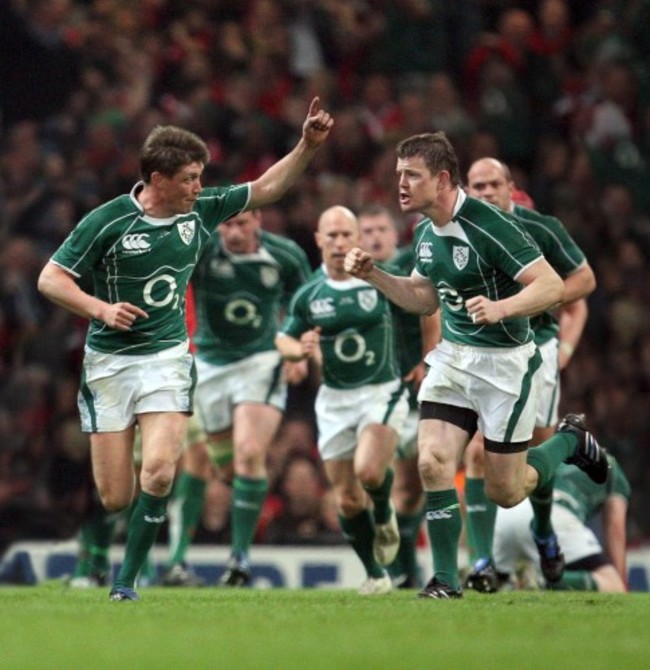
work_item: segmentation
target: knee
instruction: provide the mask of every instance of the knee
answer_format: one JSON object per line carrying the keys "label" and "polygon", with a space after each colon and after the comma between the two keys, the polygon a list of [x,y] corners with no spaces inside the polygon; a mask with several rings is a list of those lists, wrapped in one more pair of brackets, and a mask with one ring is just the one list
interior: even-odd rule
{"label": "knee", "polygon": [[373,463],[367,463],[356,472],[356,475],[364,488],[369,489],[377,489],[383,484],[386,476],[386,470]]}
{"label": "knee", "polygon": [[350,492],[341,492],[336,494],[336,502],[339,513],[344,517],[349,518],[357,515],[362,512],[366,505],[365,496],[358,495]]}
{"label": "knee", "polygon": [[111,489],[109,485],[108,487],[97,487],[98,494],[103,507],[107,512],[112,513],[120,512],[128,507],[132,503],[133,493],[122,493],[115,489]]}
{"label": "knee", "polygon": [[440,484],[444,478],[448,478],[453,484],[454,471],[452,466],[450,476],[448,472],[450,469],[449,464],[434,453],[421,452],[418,459],[418,470],[420,478],[425,486],[433,484]]}
{"label": "knee", "polygon": [[485,491],[487,498],[501,507],[506,508],[512,508],[521,502],[525,497],[524,491],[509,488],[501,484],[495,484],[486,480],[485,485]]}
{"label": "knee", "polygon": [[266,454],[261,444],[257,442],[247,442],[235,445],[234,454],[234,464],[236,473],[243,476],[258,477],[265,473],[265,468]]}
{"label": "knee", "polygon": [[146,467],[143,466],[140,479],[142,490],[159,497],[165,496],[170,493],[174,479],[175,473],[175,463],[159,459],[148,463]]}

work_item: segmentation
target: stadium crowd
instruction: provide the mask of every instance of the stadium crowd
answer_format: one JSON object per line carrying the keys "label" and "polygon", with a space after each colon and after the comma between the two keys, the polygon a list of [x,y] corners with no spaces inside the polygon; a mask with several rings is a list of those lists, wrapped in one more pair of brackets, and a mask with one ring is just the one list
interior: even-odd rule
{"label": "stadium crowd", "polygon": [[[90,506],[91,490],[87,437],[79,431],[76,396],[86,322],[44,301],[36,289],[36,276],[84,212],[131,188],[143,139],[156,123],[180,125],[206,137],[213,159],[206,169],[206,182],[241,182],[255,178],[287,151],[300,135],[305,105],[316,94],[337,119],[331,134],[298,186],[279,203],[264,210],[264,227],[298,241],[315,267],[320,257],[312,239],[319,213],[336,203],[357,211],[369,202],[388,206],[402,221],[402,243],[408,243],[413,222],[398,213],[394,142],[413,133],[444,130],[455,145],[464,171],[477,157],[494,156],[510,165],[517,185],[531,197],[539,211],[559,217],[588,256],[599,283],[589,302],[589,324],[563,380],[562,408],[586,413],[595,436],[618,458],[635,492],[650,488],[650,457],[645,446],[650,433],[650,263],[650,45],[646,37],[650,16],[650,1],[638,0],[573,3],[562,0],[511,2],[504,0],[358,0],[189,0],[180,4],[167,0],[6,0],[0,9],[0,553],[14,538],[72,538]],[[270,458],[271,489],[256,540],[277,543],[340,542],[337,523],[316,451],[312,407],[315,383],[313,378],[291,392],[288,414]],[[221,486],[211,485],[197,541],[230,541]],[[633,492],[627,533],[632,543],[650,539],[650,512]]]}

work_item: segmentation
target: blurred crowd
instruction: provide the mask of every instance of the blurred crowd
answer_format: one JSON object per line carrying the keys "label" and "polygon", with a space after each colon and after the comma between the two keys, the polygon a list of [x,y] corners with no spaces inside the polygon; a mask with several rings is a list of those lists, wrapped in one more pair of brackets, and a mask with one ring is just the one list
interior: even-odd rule
{"label": "blurred crowd", "polygon": [[[463,169],[480,156],[495,156],[509,164],[518,187],[527,192],[540,212],[557,215],[585,251],[596,272],[599,287],[589,300],[590,314],[586,334],[564,376],[562,409],[586,412],[594,433],[620,460],[632,484],[629,537],[634,542],[650,539],[650,511],[641,493],[650,489],[650,204],[650,0],[622,0],[509,2],[505,0],[190,0],[4,0],[0,5],[0,550],[16,537],[72,537],[91,502],[87,438],[79,431],[76,404],[79,366],[86,324],[40,299],[35,280],[42,266],[86,210],[130,189],[137,178],[139,147],[154,124],[176,124],[195,131],[207,141],[213,158],[203,180],[209,184],[241,182],[255,177],[294,145],[312,96],[336,117],[332,134],[291,196],[264,212],[265,228],[295,239],[306,250],[314,267],[319,261],[312,234],[320,211],[336,203],[355,209],[372,201],[397,211],[394,142],[417,132],[445,130],[456,147]],[[314,447],[313,380],[294,395],[273,458],[274,479],[258,540],[278,543],[338,541],[338,526]],[[228,541],[224,494],[216,483],[208,493],[205,516],[197,540]],[[414,221],[402,218],[402,241],[407,244]]]}

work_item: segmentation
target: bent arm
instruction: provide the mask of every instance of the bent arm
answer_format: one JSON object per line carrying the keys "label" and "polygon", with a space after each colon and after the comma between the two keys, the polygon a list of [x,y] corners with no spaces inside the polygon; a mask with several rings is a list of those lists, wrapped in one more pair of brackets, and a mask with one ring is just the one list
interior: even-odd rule
{"label": "bent arm", "polygon": [[606,552],[625,584],[627,584],[626,539],[626,527],[627,501],[623,496],[617,495],[612,495],[607,498],[602,510],[602,518],[603,532]]}
{"label": "bent arm", "polygon": [[270,167],[256,180],[251,183],[251,195],[247,209],[255,209],[274,202],[281,198],[294,184],[310,162],[316,151],[328,136],[333,120],[327,112],[319,109],[319,98],[313,98],[307,117],[304,123],[302,137],[292,151]]}
{"label": "bent arm", "polygon": [[77,315],[90,319],[97,319],[102,320],[102,315],[109,304],[81,290],[72,275],[59,266],[50,261],[44,267],[38,279],[37,289],[51,301]]}
{"label": "bent arm", "polygon": [[148,314],[138,307],[127,303],[120,303],[110,304],[83,291],[77,284],[72,275],[50,260],[43,269],[39,277],[37,287],[42,294],[54,303],[63,307],[73,313],[88,319],[97,319],[118,330],[128,330],[137,317],[148,318]]}
{"label": "bent arm", "polygon": [[563,301],[564,283],[560,277],[545,259],[541,258],[517,277],[517,281],[523,284],[524,288],[514,296],[498,301],[504,312],[502,318],[521,316],[532,316],[554,307]]}
{"label": "bent arm", "polygon": [[389,300],[406,311],[418,314],[426,315],[433,314],[439,307],[437,291],[429,279],[423,277],[414,271],[409,277],[397,276],[386,272],[378,268],[369,253],[355,246],[345,257],[345,270],[352,275],[366,281],[382,292]]}

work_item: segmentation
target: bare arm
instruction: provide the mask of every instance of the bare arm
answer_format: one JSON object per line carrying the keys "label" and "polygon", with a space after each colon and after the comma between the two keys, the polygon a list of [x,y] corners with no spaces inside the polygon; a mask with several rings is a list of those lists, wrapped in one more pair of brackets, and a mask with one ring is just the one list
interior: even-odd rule
{"label": "bare arm", "polygon": [[614,566],[620,575],[624,583],[627,584],[626,539],[626,526],[627,502],[625,498],[619,495],[612,495],[607,498],[602,510],[602,518],[603,532],[606,552]]}
{"label": "bare arm", "polygon": [[311,358],[320,364],[320,327],[303,332],[299,339],[283,333],[277,333],[275,340],[275,345],[283,358],[288,361],[299,361]]}
{"label": "bare arm", "polygon": [[561,371],[566,367],[578,344],[583,332],[588,316],[588,308],[586,299],[582,298],[573,302],[563,304],[560,309],[559,318],[559,367]]}
{"label": "bare arm", "polygon": [[517,281],[523,284],[524,288],[514,296],[497,301],[493,301],[483,296],[476,296],[466,301],[466,307],[476,323],[496,323],[506,318],[520,316],[531,316],[540,313],[557,305],[562,301],[564,289],[564,282],[544,258],[541,258],[517,277]]}
{"label": "bare arm", "polygon": [[358,248],[353,248],[347,255],[345,261],[345,270],[352,275],[365,280],[379,290],[391,301],[406,311],[421,314],[433,314],[439,307],[437,291],[431,282],[414,271],[410,277],[397,276],[379,269],[375,264],[370,254]]}
{"label": "bare arm", "polygon": [[326,139],[334,122],[329,113],[319,109],[319,97],[312,100],[307,117],[303,126],[302,136],[295,148],[263,173],[260,177],[251,183],[251,196],[247,209],[254,209],[275,202],[285,194],[303,172],[318,148]]}
{"label": "bare arm", "polygon": [[590,265],[585,262],[581,267],[564,279],[564,290],[563,303],[570,303],[581,298],[585,298],[595,290],[596,286],[596,279],[593,271]]}
{"label": "bare arm", "polygon": [[41,272],[38,281],[38,289],[43,295],[56,304],[61,306],[73,313],[86,318],[100,320],[110,327],[127,332],[137,317],[148,318],[148,314],[138,307],[131,304],[123,302],[111,304],[97,298],[81,290],[72,276],[59,266],[49,261]]}

